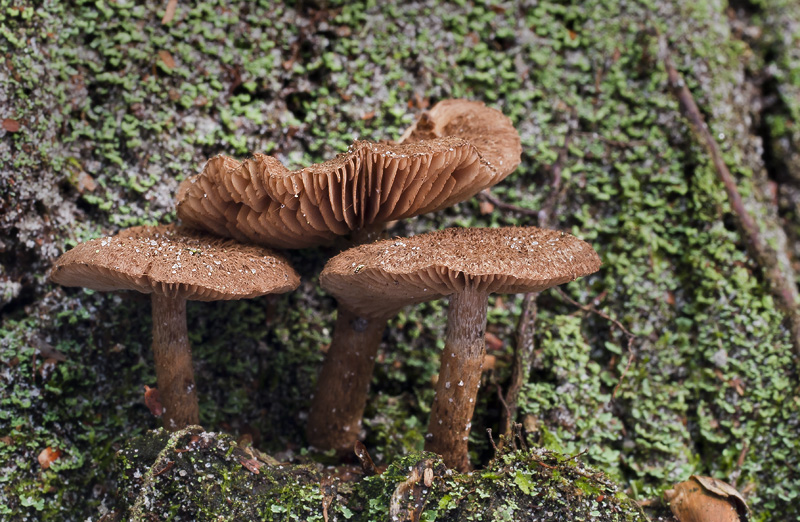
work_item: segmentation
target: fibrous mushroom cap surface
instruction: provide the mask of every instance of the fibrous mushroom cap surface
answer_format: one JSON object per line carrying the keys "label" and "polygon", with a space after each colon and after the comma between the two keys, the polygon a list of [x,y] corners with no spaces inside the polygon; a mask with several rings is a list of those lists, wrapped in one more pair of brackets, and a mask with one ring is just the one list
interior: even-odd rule
{"label": "fibrous mushroom cap surface", "polygon": [[[378,223],[410,217],[451,206],[501,181],[519,162],[519,137],[508,118],[480,103],[470,102],[468,113],[461,118],[454,116],[452,125],[446,127],[454,133],[418,140],[416,134],[400,144],[356,141],[346,153],[326,162],[291,172],[274,157],[258,154],[242,163],[225,156],[212,157],[200,174],[184,181],[179,188],[177,211],[186,224],[214,232],[219,235],[279,248],[302,248],[331,242],[335,237]],[[510,140],[516,153],[516,160],[496,154],[493,139]],[[480,118],[475,106],[481,106],[491,117],[491,124]],[[485,147],[486,155],[475,143]]]}
{"label": "fibrous mushroom cap surface", "polygon": [[540,291],[597,271],[601,263],[598,255],[588,243],[563,232],[532,227],[507,227],[503,228],[452,228],[411,237],[380,241],[347,250],[330,260],[320,276],[321,285],[343,304],[358,313],[368,316],[390,316],[404,306],[435,299],[461,291],[468,287],[484,293],[512,293]]}
{"label": "fibrous mushroom cap surface", "polygon": [[147,294],[155,292],[177,298],[205,301],[241,299],[294,290],[299,284],[299,276],[283,257],[265,248],[243,244],[174,225],[134,227],[124,230],[115,236],[96,239],[80,244],[60,257],[51,270],[50,277],[52,281],[65,286],[79,286],[103,291],[116,290],[135,290]]}

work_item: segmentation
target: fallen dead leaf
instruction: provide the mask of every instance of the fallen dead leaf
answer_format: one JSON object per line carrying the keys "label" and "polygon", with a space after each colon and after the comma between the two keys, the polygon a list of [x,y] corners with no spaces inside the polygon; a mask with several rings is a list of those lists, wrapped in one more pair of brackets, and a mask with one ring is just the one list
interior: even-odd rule
{"label": "fallen dead leaf", "polygon": [[406,480],[398,484],[390,500],[390,519],[404,522],[418,522],[425,507],[428,495],[431,490],[431,486],[436,475],[432,459],[423,459],[411,468]]}
{"label": "fallen dead leaf", "polygon": [[163,414],[163,407],[160,403],[159,398],[159,393],[157,388],[151,388],[145,384],[145,404],[154,416],[159,417]]}
{"label": "fallen dead leaf", "polygon": [[673,488],[664,492],[664,496],[669,503],[670,509],[680,522],[739,522],[747,519],[748,508],[742,495],[734,488],[728,484],[712,477],[707,477],[692,475],[687,481],[676,484]]}
{"label": "fallen dead leaf", "polygon": [[354,445],[354,451],[360,462],[365,475],[368,476],[379,475],[380,473],[374,463],[369,454],[365,445],[360,441],[356,441]]}
{"label": "fallen dead leaf", "polygon": [[92,176],[82,171],[78,174],[77,179],[76,186],[80,194],[86,191],[93,192],[97,188],[97,184]]}
{"label": "fallen dead leaf", "polygon": [[54,358],[48,358],[43,361],[43,363],[39,366],[38,370],[43,380],[46,380],[55,368],[59,361]]}
{"label": "fallen dead leaf", "polygon": [[503,341],[494,334],[490,332],[485,332],[485,338],[487,350],[497,351],[503,349]]}
{"label": "fallen dead leaf", "polygon": [[54,461],[60,457],[62,453],[59,449],[53,449],[52,447],[48,447],[41,451],[37,458],[40,465],[43,469],[48,469]]}
{"label": "fallen dead leaf", "polygon": [[248,459],[240,458],[240,462],[244,467],[250,471],[255,474],[260,474],[259,470],[264,464],[256,459]]}
{"label": "fallen dead leaf", "polygon": [[165,25],[172,21],[174,17],[177,8],[178,0],[169,0],[166,8],[164,17],[162,19],[161,23]]}
{"label": "fallen dead leaf", "polygon": [[161,60],[168,69],[172,69],[176,66],[174,59],[168,51],[164,50],[159,50],[158,55]]}
{"label": "fallen dead leaf", "polygon": [[153,474],[153,476],[158,476],[165,473],[171,469],[172,469],[175,463],[174,461],[168,461],[164,466],[163,468]]}
{"label": "fallen dead leaf", "polygon": [[16,119],[7,118],[2,121],[2,126],[6,131],[11,132],[16,132],[20,130],[21,125]]}

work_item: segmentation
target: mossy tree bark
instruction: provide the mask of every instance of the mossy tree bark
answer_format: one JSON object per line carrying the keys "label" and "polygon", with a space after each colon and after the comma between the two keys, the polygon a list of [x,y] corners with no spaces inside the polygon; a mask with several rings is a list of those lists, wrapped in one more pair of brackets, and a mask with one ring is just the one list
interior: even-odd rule
{"label": "mossy tree bark", "polygon": [[425,449],[440,454],[447,466],[463,472],[471,468],[468,453],[468,438],[482,371],[483,361],[485,354],[485,330],[487,319],[487,294],[469,288],[450,297],[445,349],[442,354],[441,365],[435,398],[432,408]]}
{"label": "mossy tree bark", "polygon": [[375,362],[375,358],[387,318],[366,318],[339,306],[333,338],[320,374],[308,419],[307,436],[310,443],[320,449],[335,449],[341,453],[352,452],[360,430],[362,417]]}
{"label": "mossy tree bark", "polygon": [[151,298],[153,323],[153,349],[159,394],[159,399],[164,409],[163,422],[165,429],[173,431],[199,423],[199,410],[186,323],[186,299],[176,299],[154,293]]}

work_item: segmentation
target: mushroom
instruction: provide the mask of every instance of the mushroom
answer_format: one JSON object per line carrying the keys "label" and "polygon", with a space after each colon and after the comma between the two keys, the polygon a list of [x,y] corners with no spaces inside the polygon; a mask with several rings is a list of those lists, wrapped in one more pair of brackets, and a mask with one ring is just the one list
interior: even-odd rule
{"label": "mushroom", "polygon": [[[597,271],[601,261],[590,245],[566,233],[532,227],[509,228],[448,229],[407,238],[380,241],[348,250],[331,259],[320,276],[321,286],[337,298],[340,312],[345,311],[346,327],[372,337],[378,329],[378,321],[393,315],[404,306],[450,296],[445,347],[426,442],[426,449],[441,454],[448,466],[463,470],[469,469],[467,445],[485,351],[485,332],[488,296],[492,293],[515,293],[540,291]],[[333,434],[321,435],[341,445],[343,429],[350,434],[360,421],[375,353],[371,347],[370,364],[352,362],[365,354],[349,354],[346,366],[353,373],[343,375],[324,367],[309,418],[309,436],[333,429]],[[348,348],[364,347],[353,342]],[[343,417],[343,409],[351,417]]]}
{"label": "mushroom", "polygon": [[414,125],[408,128],[400,139],[400,144],[449,136],[455,136],[467,140],[478,149],[485,160],[499,171],[509,173],[513,171],[520,162],[521,146],[519,135],[507,118],[498,111],[488,108],[481,102],[458,99],[448,99],[438,103],[428,111],[423,113]]}
{"label": "mushroom", "polygon": [[299,284],[298,276],[285,259],[267,249],[212,237],[206,234],[172,225],[132,227],[115,236],[97,239],[80,244],[60,257],[51,270],[50,280],[65,286],[80,286],[102,291],[134,290],[151,295],[153,326],[153,349],[160,401],[164,407],[164,427],[173,431],[199,422],[199,412],[186,325],[186,300],[208,301],[241,299],[294,290]]}
{"label": "mushroom", "polygon": [[454,100],[459,103],[439,103],[423,119],[436,118],[446,122],[424,136],[413,127],[403,144],[355,141],[346,153],[326,162],[291,172],[274,157],[258,154],[242,163],[222,155],[210,159],[201,173],[182,182],[178,190],[177,213],[184,223],[224,236],[277,248],[303,248],[332,242],[336,237],[353,233],[369,236],[368,232],[386,222],[442,209],[464,200],[504,179],[519,164],[521,151],[520,139],[510,120],[501,113],[480,103]]}

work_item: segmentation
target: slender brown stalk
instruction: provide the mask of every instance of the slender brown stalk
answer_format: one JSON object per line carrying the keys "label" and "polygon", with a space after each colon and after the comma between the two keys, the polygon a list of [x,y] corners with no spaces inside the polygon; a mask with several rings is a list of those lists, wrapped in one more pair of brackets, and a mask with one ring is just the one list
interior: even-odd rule
{"label": "slender brown stalk", "polygon": [[335,449],[342,453],[351,453],[358,436],[374,366],[375,358],[386,323],[386,318],[368,318],[360,316],[340,305],[338,312],[333,339],[319,378],[308,419],[307,432],[309,443],[320,449]]}
{"label": "slender brown stalk", "polygon": [[518,323],[511,380],[504,399],[506,406],[501,417],[500,432],[506,437],[501,440],[501,445],[505,439],[510,441],[513,434],[512,430],[518,407],[518,398],[524,384],[527,380],[530,372],[535,346],[534,342],[535,326],[538,311],[537,302],[539,293],[533,292],[525,294],[523,301],[521,314]]}
{"label": "slender brown stalk", "polygon": [[487,294],[469,288],[460,293],[453,294],[450,298],[445,346],[443,353],[436,394],[433,402],[425,449],[440,454],[448,467],[467,472],[471,468],[468,452],[468,438],[479,387],[485,350],[485,332],[487,317]]}
{"label": "slender brown stalk", "polygon": [[188,339],[186,317],[186,301],[182,299],[174,299],[154,292],[151,296],[153,324],[153,349],[160,402],[164,408],[163,423],[166,430],[174,431],[199,423],[199,409],[192,365],[191,351]]}

